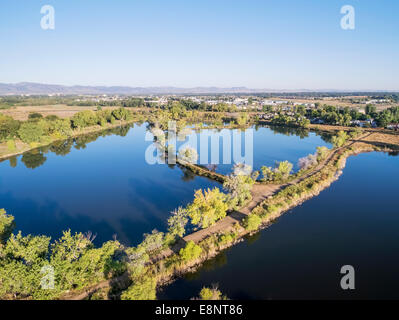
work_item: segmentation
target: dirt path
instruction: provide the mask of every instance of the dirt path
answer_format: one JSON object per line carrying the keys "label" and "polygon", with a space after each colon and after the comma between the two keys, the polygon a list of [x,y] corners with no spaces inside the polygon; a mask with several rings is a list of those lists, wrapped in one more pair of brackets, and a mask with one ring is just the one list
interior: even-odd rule
{"label": "dirt path", "polygon": [[[233,212],[210,227],[205,229],[200,230],[186,236],[172,247],[165,250],[150,260],[153,263],[170,256],[177,252],[186,245],[187,241],[193,241],[197,243],[212,235],[231,230],[237,222],[241,222],[244,218],[250,214],[254,208],[260,204],[269,197],[288,186],[296,184],[306,179],[320,171],[328,162],[332,160],[335,155],[359,141],[363,141],[369,137],[372,133],[368,133],[353,140],[348,144],[336,149],[325,159],[312,170],[306,174],[286,184],[262,184],[258,183],[254,185],[251,191],[252,199],[248,204],[239,210]],[[104,281],[77,295],[72,295],[62,299],[71,300],[81,300],[86,298],[97,290],[110,286],[116,283],[119,285],[122,283],[126,283],[128,276],[127,272],[121,276],[110,280]]]}
{"label": "dirt path", "polygon": [[170,256],[174,253],[179,252],[180,249],[183,248],[188,241],[193,241],[197,243],[212,235],[231,230],[237,222],[241,222],[245,217],[251,213],[253,209],[269,197],[288,186],[296,184],[308,178],[318,172],[338,153],[342,151],[342,150],[351,146],[360,139],[364,140],[372,133],[367,133],[345,145],[342,147],[336,149],[325,159],[312,170],[308,173],[296,179],[285,184],[262,184],[258,183],[254,185],[251,191],[252,199],[248,204],[239,210],[233,212],[224,218],[215,223],[214,225],[208,228],[197,231],[186,236],[177,243],[171,248],[165,250],[151,260],[155,262]]}

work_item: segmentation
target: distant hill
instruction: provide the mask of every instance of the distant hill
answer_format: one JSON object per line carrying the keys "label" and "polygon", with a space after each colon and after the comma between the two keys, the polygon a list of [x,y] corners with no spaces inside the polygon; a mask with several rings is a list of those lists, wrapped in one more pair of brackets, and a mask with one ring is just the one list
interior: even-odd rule
{"label": "distant hill", "polygon": [[0,95],[12,95],[29,94],[33,95],[50,94],[101,94],[114,95],[112,94],[131,95],[164,94],[200,94],[239,93],[264,92],[264,90],[257,90],[244,87],[233,87],[229,88],[207,87],[182,88],[174,87],[138,87],[116,86],[78,86],[80,85],[70,86],[22,82],[23,83],[9,84],[4,84],[0,83]]}
{"label": "distant hill", "polygon": [[196,87],[190,88],[168,87],[139,87],[117,86],[82,86],[78,85],[70,86],[24,82],[13,84],[0,83],[0,96],[9,95],[22,95],[20,94],[35,95],[60,94],[67,95],[100,95],[104,94],[111,95],[144,95],[157,94],[161,95],[166,94],[211,94],[209,95],[229,93],[232,94],[271,93],[283,93],[290,94],[301,93],[302,95],[313,94],[319,95],[321,93],[346,93],[369,94],[373,93],[376,94],[390,91],[359,91],[327,89],[313,90],[302,89],[298,90],[284,90],[262,89],[253,89],[245,87],[229,87],[225,88],[217,87]]}

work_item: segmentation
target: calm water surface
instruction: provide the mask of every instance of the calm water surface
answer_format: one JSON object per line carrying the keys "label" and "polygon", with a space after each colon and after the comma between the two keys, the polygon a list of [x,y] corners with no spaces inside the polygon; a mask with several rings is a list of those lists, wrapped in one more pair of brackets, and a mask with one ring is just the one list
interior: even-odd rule
{"label": "calm water surface", "polygon": [[[222,253],[216,258],[208,262],[195,273],[178,280],[159,293],[158,299],[187,299],[197,296],[203,285],[218,284],[222,292],[232,299],[303,299],[318,298],[323,299],[338,298],[342,299],[359,298],[399,298],[399,211],[398,207],[399,175],[399,158],[382,153],[371,153],[349,158],[343,174],[338,181],[319,195],[281,217],[275,224],[256,235]],[[340,270],[343,265],[352,265],[355,269],[356,290],[352,291],[343,291],[340,287]]]}
{"label": "calm water surface", "polygon": [[[195,190],[221,185],[202,177],[198,177],[175,166],[146,164],[145,152],[151,142],[145,140],[146,124],[129,128],[116,129],[113,134],[102,136],[98,134],[56,144],[48,148],[26,154],[0,163],[0,206],[15,216],[18,230],[22,230],[24,234],[44,234],[59,238],[62,231],[69,229],[81,232],[91,231],[97,235],[96,244],[112,239],[115,233],[118,239],[127,245],[134,245],[142,241],[142,234],[155,228],[162,231],[166,230],[166,220],[172,210],[191,201]],[[301,157],[314,152],[318,145],[329,145],[313,133],[285,131],[278,133],[268,128],[260,128],[254,132],[254,158],[255,168],[264,164],[273,165],[275,160],[288,160],[294,163]],[[227,173],[231,170],[231,165],[219,170]]]}

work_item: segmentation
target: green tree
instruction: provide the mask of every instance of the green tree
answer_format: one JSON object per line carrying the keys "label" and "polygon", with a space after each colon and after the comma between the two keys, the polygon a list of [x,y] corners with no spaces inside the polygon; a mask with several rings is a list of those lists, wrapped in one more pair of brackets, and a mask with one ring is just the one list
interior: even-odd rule
{"label": "green tree", "polygon": [[252,198],[251,191],[253,185],[255,181],[251,177],[247,175],[236,175],[232,174],[227,177],[222,187],[229,193],[230,199],[230,208],[236,208],[242,206],[244,203]]}
{"label": "green tree", "polygon": [[227,298],[221,295],[223,294],[221,292],[216,286],[212,288],[204,287],[203,287],[200,292],[199,297],[200,300],[209,300],[207,301],[214,300],[227,300]]}
{"label": "green tree", "polygon": [[129,120],[131,117],[131,112],[127,109],[123,108],[119,108],[117,109],[112,111],[112,115],[118,120]]}
{"label": "green tree", "polygon": [[249,214],[243,221],[243,225],[246,230],[251,232],[257,230],[261,224],[262,220],[261,219],[258,215],[254,214]]}
{"label": "green tree", "polygon": [[155,278],[147,277],[135,283],[122,293],[121,298],[123,300],[155,300],[156,298],[156,282]]}
{"label": "green tree", "polygon": [[12,152],[16,151],[16,145],[14,140],[12,139],[11,139],[7,141],[7,149],[11,152]]}
{"label": "green tree", "polygon": [[28,115],[28,119],[31,120],[38,120],[43,118],[43,115],[39,113],[31,113]]}
{"label": "green tree", "polygon": [[0,114],[0,141],[4,141],[8,139],[12,139],[18,136],[18,131],[20,127],[20,121],[15,120],[11,117]]}
{"label": "green tree", "polygon": [[72,133],[71,124],[70,120],[66,119],[56,119],[49,122],[49,133],[52,137],[56,139],[60,139],[65,138],[71,136]]}
{"label": "green tree", "polygon": [[174,210],[168,220],[168,231],[171,236],[175,238],[176,237],[182,237],[185,233],[186,232],[185,228],[188,222],[188,219],[187,210],[182,208],[182,207],[177,208],[179,209]]}
{"label": "green tree", "polygon": [[194,241],[189,241],[186,245],[186,247],[181,249],[180,248],[179,254],[181,258],[184,262],[187,262],[195,260],[199,258],[202,252],[202,248],[200,246],[196,245]]}
{"label": "green tree", "polygon": [[202,228],[206,228],[214,224],[216,221],[225,217],[228,206],[225,201],[226,195],[221,192],[217,187],[213,189],[203,190],[197,190],[194,196],[194,200],[187,208],[189,217],[191,218],[191,223],[198,226]]}
{"label": "green tree", "polygon": [[14,217],[12,215],[8,215],[4,209],[0,209],[0,245],[6,241],[15,227]]}
{"label": "green tree", "polygon": [[342,147],[345,143],[347,141],[348,137],[347,133],[343,131],[339,131],[337,135],[333,136],[331,141],[332,141],[333,146],[336,148]]}
{"label": "green tree", "polygon": [[72,127],[75,128],[83,128],[88,126],[92,126],[97,124],[97,117],[96,113],[90,110],[85,110],[77,113],[71,118]]}
{"label": "green tree", "polygon": [[45,129],[42,122],[23,122],[18,130],[18,134],[21,140],[26,143],[39,142],[43,137],[45,133]]}
{"label": "green tree", "polygon": [[160,232],[155,229],[150,233],[148,234],[144,234],[144,239],[142,243],[139,246],[143,248],[147,253],[151,253],[161,248],[163,244],[164,238],[164,233]]}

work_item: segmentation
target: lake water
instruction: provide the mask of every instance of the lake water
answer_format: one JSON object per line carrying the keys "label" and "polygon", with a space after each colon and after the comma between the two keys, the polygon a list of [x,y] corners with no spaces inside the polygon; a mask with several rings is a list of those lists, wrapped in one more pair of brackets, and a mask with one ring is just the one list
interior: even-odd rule
{"label": "lake water", "polygon": [[[142,234],[155,228],[162,231],[166,230],[166,220],[173,209],[191,202],[195,190],[221,185],[208,179],[196,176],[176,166],[160,165],[149,165],[145,159],[145,152],[152,141],[145,141],[146,124],[116,129],[111,132],[91,135],[60,143],[4,161],[0,163],[0,208],[4,208],[16,218],[17,230],[22,230],[24,234],[45,234],[56,238],[60,236],[63,230],[82,232],[90,231],[97,235],[96,244],[109,240],[116,234],[118,239],[125,244],[134,245],[142,241]],[[302,131],[293,132],[292,129],[279,133],[267,128],[258,128],[254,133],[254,165],[256,169],[265,164],[273,165],[275,160],[288,160],[296,164],[299,158],[315,152],[316,146],[329,145],[320,136]],[[231,170],[231,164],[218,170],[227,173]]]}
{"label": "lake water", "polygon": [[[218,284],[221,291],[232,299],[360,299],[365,298],[386,299],[399,299],[399,209],[398,204],[399,178],[399,157],[377,152],[349,157],[343,175],[331,187],[325,190],[318,196],[295,208],[283,216],[271,226],[243,242],[227,250],[208,262],[196,272],[176,281],[158,294],[158,299],[188,299],[197,296],[202,287]],[[340,270],[343,265],[352,265],[355,270],[355,290],[343,291],[340,286],[341,277]]]}
{"label": "lake water", "polygon": [[[298,163],[299,158],[315,153],[317,146],[325,146],[331,149],[331,144],[327,142],[329,137],[321,137],[315,133],[307,130],[275,126],[274,128],[266,127],[253,127],[244,131],[239,129],[230,130],[204,129],[198,132],[194,131],[186,137],[187,144],[197,150],[199,155],[198,163],[204,165],[204,163],[214,164],[211,154],[215,154],[215,149],[218,166],[206,166],[210,169],[223,174],[229,174],[232,170],[232,164],[246,161],[235,161],[236,158],[244,160],[248,158],[249,162],[254,170],[259,170],[263,166],[274,166],[276,162],[288,160],[294,165],[293,171],[299,170]],[[222,136],[226,135],[226,139],[230,141],[232,146],[230,154],[228,156],[229,164],[224,164],[223,143],[227,143],[221,137],[218,144],[212,145],[211,137]],[[208,150],[207,155],[204,162],[201,157],[202,150]],[[245,138],[247,134],[249,143],[247,146]],[[254,150],[248,153],[246,148]],[[183,143],[178,143],[178,148]],[[235,152],[238,156],[235,157]]]}

